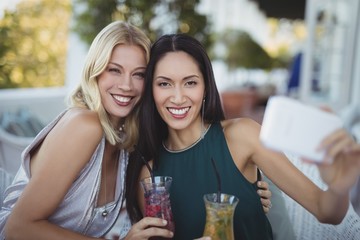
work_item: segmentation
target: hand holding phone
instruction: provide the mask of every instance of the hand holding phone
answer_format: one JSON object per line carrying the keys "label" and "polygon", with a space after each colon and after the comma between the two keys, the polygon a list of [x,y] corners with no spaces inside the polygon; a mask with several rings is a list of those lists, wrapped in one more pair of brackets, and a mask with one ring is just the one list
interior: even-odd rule
{"label": "hand holding phone", "polygon": [[340,118],[334,114],[324,111],[312,106],[309,106],[299,101],[283,96],[274,96],[269,99],[265,112],[260,134],[260,141],[267,147],[276,151],[282,151],[294,154],[319,162],[323,160],[325,154],[325,150],[317,150],[317,148],[324,138],[336,130],[342,127],[342,122]]}

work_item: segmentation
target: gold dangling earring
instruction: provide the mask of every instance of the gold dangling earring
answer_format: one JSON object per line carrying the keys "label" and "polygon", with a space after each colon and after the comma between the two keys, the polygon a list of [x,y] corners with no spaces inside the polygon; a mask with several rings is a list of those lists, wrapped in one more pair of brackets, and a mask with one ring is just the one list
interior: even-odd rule
{"label": "gold dangling earring", "polygon": [[205,104],[205,97],[203,100],[202,109],[201,124],[202,129],[201,138],[202,139],[204,138],[205,132],[204,118]]}

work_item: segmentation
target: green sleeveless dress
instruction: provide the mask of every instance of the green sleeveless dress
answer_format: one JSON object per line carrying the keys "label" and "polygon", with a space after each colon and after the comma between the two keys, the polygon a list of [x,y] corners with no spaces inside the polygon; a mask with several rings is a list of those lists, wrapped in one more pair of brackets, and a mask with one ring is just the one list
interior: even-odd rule
{"label": "green sleeveless dress", "polygon": [[205,224],[206,217],[205,206],[203,199],[204,194],[217,192],[217,184],[216,175],[211,162],[211,158],[214,159],[221,178],[222,193],[232,194],[239,198],[239,202],[235,210],[234,217],[234,231],[235,239],[249,240],[272,239],[272,233],[271,226],[263,210],[259,195],[256,193],[257,188],[255,184],[249,182],[236,167],[230,154],[220,122],[211,125],[206,133],[204,138],[186,150],[178,151],[170,151],[161,146],[158,166],[154,171],[155,175],[171,176],[173,180],[170,192],[171,203],[175,224],[175,234],[174,239],[187,240],[198,238],[202,236]]}

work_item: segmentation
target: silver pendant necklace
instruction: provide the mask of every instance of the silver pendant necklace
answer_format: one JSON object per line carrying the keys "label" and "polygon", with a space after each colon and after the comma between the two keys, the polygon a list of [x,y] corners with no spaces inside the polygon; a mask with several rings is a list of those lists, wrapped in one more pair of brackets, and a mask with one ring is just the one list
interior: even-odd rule
{"label": "silver pendant necklace", "polygon": [[108,211],[106,209],[106,205],[105,208],[101,215],[102,215],[102,217],[106,218],[108,214]]}
{"label": "silver pendant necklace", "polygon": [[[107,217],[109,213],[107,209],[108,204],[107,201],[107,185],[106,187],[107,183],[107,168],[106,165],[104,170],[105,182],[104,190],[105,194],[105,204],[104,209],[101,214],[101,215],[105,220],[106,218]],[[117,163],[119,160],[120,150],[117,150],[117,152],[114,166],[116,170],[117,173],[116,165],[117,167]],[[117,177],[116,178],[117,180]]]}

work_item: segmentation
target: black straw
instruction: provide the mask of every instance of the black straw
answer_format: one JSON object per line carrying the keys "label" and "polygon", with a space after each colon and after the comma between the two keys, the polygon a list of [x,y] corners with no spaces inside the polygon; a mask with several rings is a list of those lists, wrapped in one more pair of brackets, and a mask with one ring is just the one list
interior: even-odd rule
{"label": "black straw", "polygon": [[218,202],[222,201],[220,200],[221,196],[221,182],[220,175],[216,166],[215,162],[213,158],[211,158],[212,164],[216,174],[218,186],[217,198],[217,202]]}
{"label": "black straw", "polygon": [[137,148],[137,146],[135,146],[135,149],[138,154],[139,154],[142,160],[145,164],[151,176],[151,179],[153,183],[155,182],[154,177],[153,171],[149,164],[145,159],[141,153]]}

